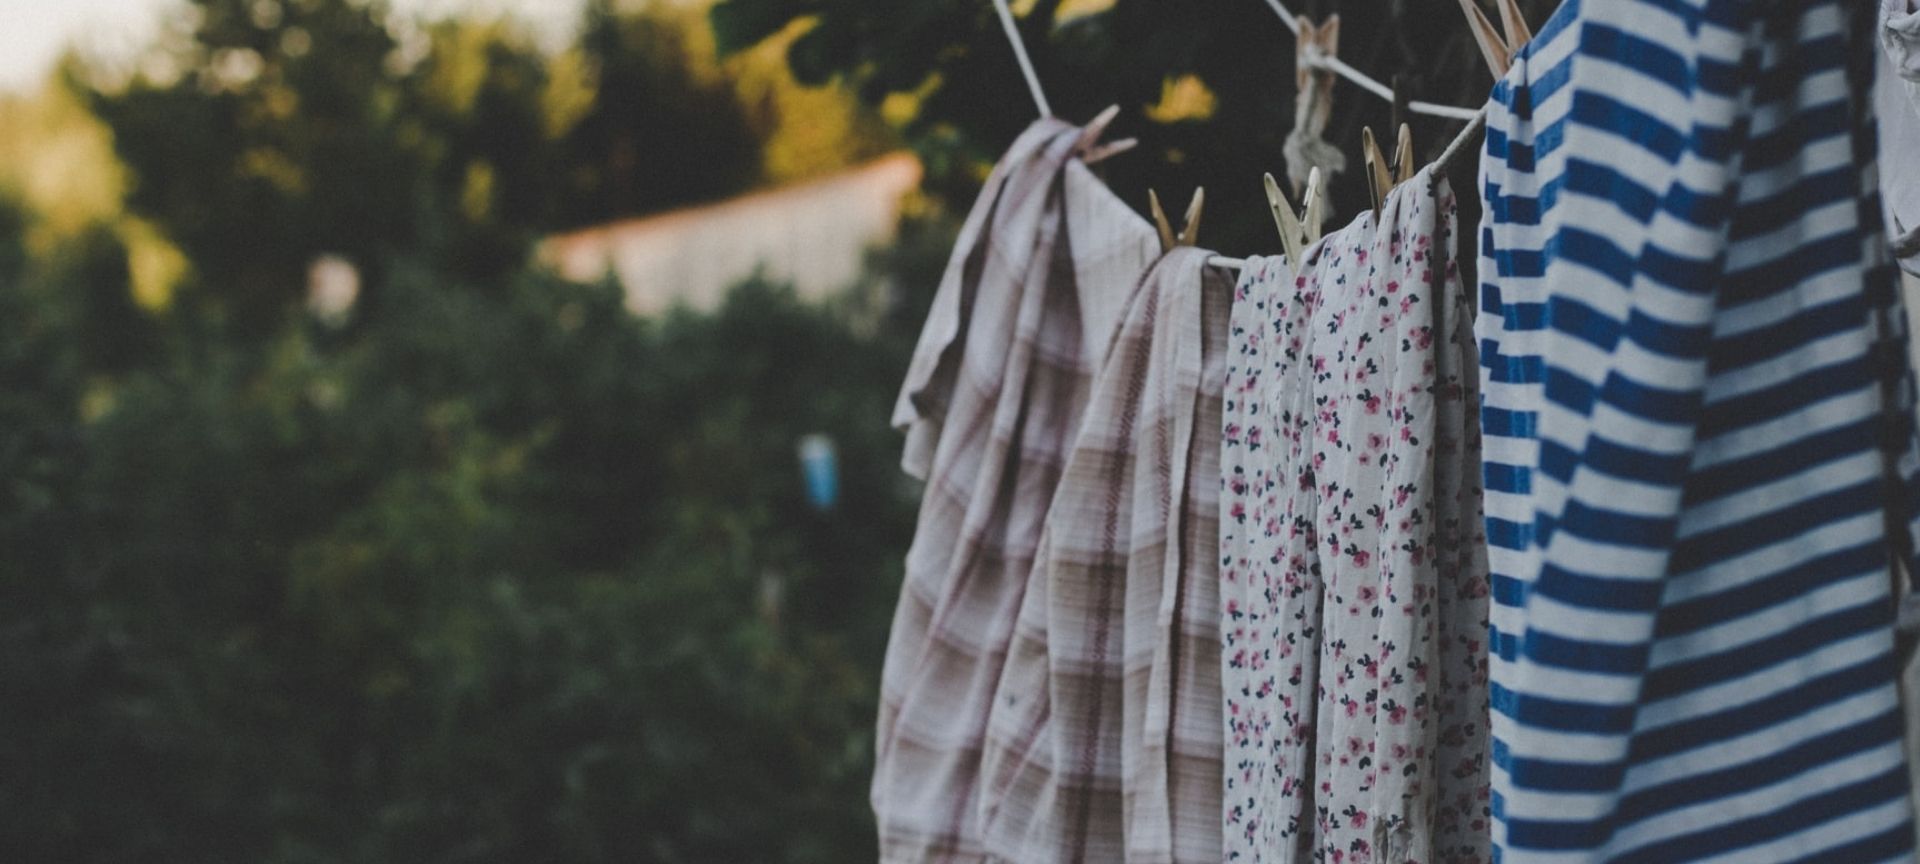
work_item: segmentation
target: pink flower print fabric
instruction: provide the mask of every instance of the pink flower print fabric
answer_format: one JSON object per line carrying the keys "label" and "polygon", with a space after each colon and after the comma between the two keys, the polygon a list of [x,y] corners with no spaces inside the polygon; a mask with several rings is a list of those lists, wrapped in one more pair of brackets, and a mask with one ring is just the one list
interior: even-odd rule
{"label": "pink flower print fabric", "polygon": [[1460,864],[1490,861],[1487,756],[1487,573],[1481,524],[1476,375],[1470,315],[1454,261],[1454,199],[1446,183],[1424,172],[1389,195],[1377,222],[1370,211],[1309,249],[1297,270],[1281,258],[1253,259],[1242,273],[1231,312],[1223,416],[1221,542],[1222,680],[1225,697],[1223,812],[1226,861],[1346,864]]}

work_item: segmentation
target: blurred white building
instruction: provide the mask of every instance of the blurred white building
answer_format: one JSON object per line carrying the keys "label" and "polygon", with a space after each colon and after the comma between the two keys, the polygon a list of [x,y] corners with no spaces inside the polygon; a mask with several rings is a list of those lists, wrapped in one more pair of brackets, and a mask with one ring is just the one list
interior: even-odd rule
{"label": "blurred white building", "polygon": [[893,239],[905,196],[919,184],[922,168],[914,156],[900,152],[823,179],[755,193],[722,202],[599,226],[549,238],[541,244],[537,256],[566,280],[596,282],[611,272],[626,291],[628,308],[638,314],[654,314],[679,303],[700,311],[716,308],[730,288],[760,271],[768,279],[791,283],[801,298],[816,301],[851,285],[860,274],[866,250]]}

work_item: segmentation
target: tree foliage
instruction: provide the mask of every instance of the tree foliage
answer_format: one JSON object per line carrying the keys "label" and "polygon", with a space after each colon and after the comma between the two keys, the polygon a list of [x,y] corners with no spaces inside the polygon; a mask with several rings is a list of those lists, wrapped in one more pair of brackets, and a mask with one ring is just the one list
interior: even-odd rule
{"label": "tree foliage", "polygon": [[158,225],[194,265],[189,297],[214,305],[245,331],[262,332],[298,295],[313,256],[332,253],[373,271],[385,257],[428,248],[442,256],[442,265],[478,282],[491,282],[520,268],[529,242],[540,232],[662,210],[741,191],[760,177],[760,139],[726,77],[692,51],[689,15],[664,6],[626,15],[604,0],[590,3],[580,43],[560,57],[548,57],[518,27],[504,22],[442,22],[419,29],[395,29],[396,18],[379,0],[192,0],[193,24],[179,45],[155,49],[177,76],[140,75],[123,87],[81,82],[131,175],[130,210]]}
{"label": "tree foliage", "polygon": [[[203,344],[122,376],[104,403],[82,409],[88,375],[103,367],[17,263],[0,284],[0,375],[9,381],[0,449],[7,501],[0,529],[13,570],[0,585],[0,686],[17,707],[0,720],[0,759],[8,768],[0,843],[24,860],[472,861],[850,861],[871,855],[864,794],[877,659],[911,516],[885,420],[902,346],[854,331],[843,313],[806,307],[778,288],[748,287],[715,317],[682,314],[651,325],[625,315],[618,290],[515,277],[506,292],[470,290],[411,262],[396,263],[385,315],[348,341],[305,323],[276,332],[263,348]],[[804,503],[793,442],[808,431],[834,435],[844,456],[843,504],[822,514]]]}
{"label": "tree foliage", "polygon": [[[782,286],[748,284],[719,312],[634,319],[615,285],[567,285],[525,264],[528,241],[544,231],[726,195],[761,175],[771,132],[794,118],[746,100],[685,27],[701,18],[597,4],[583,43],[554,55],[498,21],[402,27],[379,4],[349,0],[196,0],[181,42],[159,50],[180,72],[117,83],[74,67],[66,80],[111,135],[132,218],[92,201],[83,215],[36,211],[9,170],[0,170],[0,684],[11,710],[0,712],[0,850],[20,861],[477,862],[847,862],[873,857],[866,789],[879,659],[913,513],[887,416],[911,333],[880,280],[835,306],[804,305]],[[308,264],[320,253],[344,255],[360,268],[365,290],[350,326],[327,326],[299,313]],[[180,251],[188,267],[175,303],[136,303],[131,278],[140,268],[132,223]],[[806,503],[794,445],[811,432],[831,435],[841,456],[840,504],[822,513]],[[925,284],[945,245],[934,227],[885,268]]]}

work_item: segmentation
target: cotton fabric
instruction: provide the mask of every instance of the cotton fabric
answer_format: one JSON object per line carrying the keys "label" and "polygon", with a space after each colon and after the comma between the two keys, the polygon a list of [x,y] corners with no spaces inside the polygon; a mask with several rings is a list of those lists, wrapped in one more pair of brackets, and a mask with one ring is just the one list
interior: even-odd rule
{"label": "cotton fabric", "polygon": [[992,859],[1009,862],[1218,862],[1220,858],[1221,693],[1218,672],[1218,429],[1229,277],[1204,263],[1210,253],[1183,247],[1162,257],[1135,292],[1098,380],[1054,502],[989,727],[983,821]]}
{"label": "cotton fabric", "polygon": [[978,822],[980,755],[988,713],[1066,452],[1080,425],[1096,365],[1102,360],[1127,294],[1158,250],[1154,229],[1116,200],[1098,195],[1074,153],[1081,129],[1049,118],[1023,132],[993,172],[959,234],[892,418],[907,434],[903,466],[927,482],[883,668],[872,795],[882,862],[971,862],[984,860]]}
{"label": "cotton fabric", "polygon": [[1230,328],[1222,436],[1222,675],[1227,708],[1223,816],[1227,862],[1483,862],[1488,860],[1486,658],[1487,573],[1481,536],[1471,319],[1454,258],[1455,203],[1449,185],[1427,170],[1391,191],[1377,220],[1369,211],[1307,250],[1297,265],[1277,257],[1250,260],[1236,288]]}
{"label": "cotton fabric", "polygon": [[1910,862],[1914,846],[1897,698],[1889,564],[1910,551],[1914,456],[1904,325],[1875,200],[1871,115],[1868,106],[1872,4],[1711,0],[1567,0],[1496,86],[1488,112],[1479,289],[1487,527],[1493,575],[1494,840],[1504,862]]}
{"label": "cotton fabric", "polygon": [[1879,0],[1881,17],[1878,28],[1878,45],[1867,48],[1878,55],[1873,104],[1878,120],[1882,202],[1891,245],[1901,267],[1910,273],[1920,274],[1920,12],[1913,9],[1912,0]]}

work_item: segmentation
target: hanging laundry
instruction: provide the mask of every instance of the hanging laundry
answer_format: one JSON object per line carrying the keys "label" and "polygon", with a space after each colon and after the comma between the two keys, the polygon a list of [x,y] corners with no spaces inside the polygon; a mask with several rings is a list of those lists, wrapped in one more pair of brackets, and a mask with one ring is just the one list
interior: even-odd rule
{"label": "hanging laundry", "polygon": [[[1878,127],[1880,187],[1886,230],[1893,253],[1903,271],[1903,298],[1910,313],[1920,296],[1920,13],[1910,0],[1880,0],[1879,44],[1868,47],[1877,55],[1873,100]],[[1907,717],[1905,739],[1911,785],[1920,790],[1920,740],[1920,658],[1909,649],[1901,674],[1901,694]],[[1902,593],[1902,622],[1908,630],[1920,629],[1920,600],[1911,599],[1911,583],[1897,579],[1909,590]],[[1910,340],[1908,357],[1912,362],[1916,347]],[[1909,631],[1906,642],[1910,645],[1917,634]]]}
{"label": "hanging laundry", "polygon": [[1451,188],[1428,168],[1389,193],[1377,221],[1370,210],[1308,250],[1298,266],[1278,257],[1250,260],[1237,286],[1229,333],[1222,462],[1222,676],[1226,703],[1225,860],[1240,862],[1486,862],[1488,849],[1486,658],[1487,573],[1482,539],[1470,312],[1453,258],[1455,209]]}
{"label": "hanging laundry", "polygon": [[989,725],[983,819],[990,855],[1006,862],[1219,862],[1220,858],[1221,695],[1217,663],[1218,423],[1230,276],[1205,264],[1209,252],[1179,246],[1160,260],[1137,290],[1095,385],[1093,398],[1060,483]]}
{"label": "hanging laundry", "polygon": [[1296,79],[1294,125],[1283,141],[1283,156],[1295,196],[1305,196],[1312,173],[1317,168],[1328,179],[1346,169],[1345,153],[1324,139],[1332,110],[1334,71],[1321,64],[1324,59],[1338,57],[1340,16],[1333,14],[1317,27],[1308,19],[1299,19],[1295,53]]}
{"label": "hanging laundry", "polygon": [[1920,11],[1914,8],[1911,0],[1880,0],[1880,18],[1876,53],[1878,57],[1873,106],[1878,120],[1881,191],[1885,217],[1894,254],[1905,271],[1920,276]]}
{"label": "hanging laundry", "polygon": [[994,170],[964,224],[913,359],[892,419],[907,432],[904,467],[927,482],[883,668],[872,795],[883,862],[980,861],[983,853],[977,823],[979,758],[987,715],[1060,469],[1086,404],[1092,371],[1100,362],[1131,287],[1158,253],[1154,229],[1117,200],[1092,194],[1090,173],[1074,157],[1083,130],[1046,118],[1029,127]]}
{"label": "hanging laundry", "polygon": [[1920,10],[1912,0],[1881,0],[1880,42],[1888,57],[1894,79],[1886,89],[1904,94],[1916,112],[1920,112]]}
{"label": "hanging laundry", "polygon": [[1709,0],[1568,0],[1495,86],[1487,123],[1479,294],[1487,523],[1493,573],[1494,840],[1505,862],[1911,862],[1914,844],[1895,673],[1889,564],[1908,552],[1916,465],[1900,303],[1871,199],[1871,3]]}

